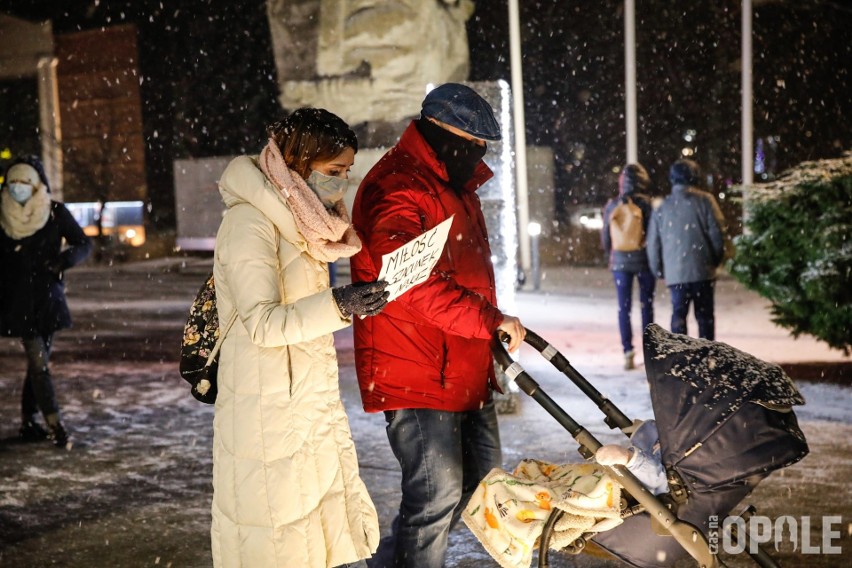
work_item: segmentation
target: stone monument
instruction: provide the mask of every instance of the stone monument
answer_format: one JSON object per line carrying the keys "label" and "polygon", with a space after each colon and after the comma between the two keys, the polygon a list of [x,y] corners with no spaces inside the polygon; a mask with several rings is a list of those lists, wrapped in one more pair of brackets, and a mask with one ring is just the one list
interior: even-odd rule
{"label": "stone monument", "polygon": [[[350,175],[350,184],[357,185],[369,169],[398,138],[411,119],[418,117],[423,98],[431,87],[448,82],[466,83],[469,73],[469,52],[465,25],[475,9],[473,0],[268,0],[268,15],[277,70],[281,106],[288,110],[306,106],[322,107],[340,116],[352,126],[358,136],[360,148]],[[491,242],[499,307],[507,313],[515,315],[515,300],[517,231],[510,86],[504,81],[468,83],[491,104],[503,129],[503,140],[490,143],[485,160],[495,175],[479,192]],[[498,412],[512,412],[518,406],[518,388],[501,376],[505,394],[497,398]],[[349,192],[346,203],[350,207],[355,192]],[[341,272],[349,272],[345,262],[340,265]]]}
{"label": "stone monument", "polygon": [[378,140],[363,140],[366,146],[389,144],[402,130],[386,124],[398,123],[417,114],[428,85],[467,80],[469,70],[469,54],[465,24],[473,12],[473,0],[268,0],[268,14],[279,84],[281,105],[287,110],[309,105],[327,108],[355,127],[363,123],[370,123],[377,134],[367,133]]}

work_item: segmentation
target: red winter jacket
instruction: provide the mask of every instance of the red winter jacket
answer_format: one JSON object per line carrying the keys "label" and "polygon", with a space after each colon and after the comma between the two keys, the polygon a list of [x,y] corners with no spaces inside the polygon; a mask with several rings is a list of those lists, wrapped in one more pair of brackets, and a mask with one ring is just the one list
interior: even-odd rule
{"label": "red winter jacket", "polygon": [[461,193],[449,187],[446,169],[411,122],[394,148],[387,152],[362,181],[353,205],[353,222],[363,243],[363,249],[351,259],[353,282],[376,280],[381,266],[381,257],[455,214],[445,249],[430,277],[392,302],[377,316],[354,320],[355,360],[364,409],[368,412],[409,408],[427,408],[451,411],[477,410],[490,396],[489,384],[497,388],[489,342],[504,317],[496,306],[495,282],[485,223],[475,190],[494,175],[483,162],[479,163],[472,179]]}

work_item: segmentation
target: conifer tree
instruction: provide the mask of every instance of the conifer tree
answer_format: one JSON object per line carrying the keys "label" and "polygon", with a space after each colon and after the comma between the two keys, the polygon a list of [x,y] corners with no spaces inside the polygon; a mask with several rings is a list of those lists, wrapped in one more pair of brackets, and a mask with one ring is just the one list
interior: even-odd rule
{"label": "conifer tree", "polygon": [[788,171],[773,183],[754,187],[745,206],[745,233],[735,239],[736,252],[728,269],[735,278],[771,301],[774,322],[792,331],[793,335],[809,334],[848,355],[852,349],[852,151],[841,158],[803,163]]}

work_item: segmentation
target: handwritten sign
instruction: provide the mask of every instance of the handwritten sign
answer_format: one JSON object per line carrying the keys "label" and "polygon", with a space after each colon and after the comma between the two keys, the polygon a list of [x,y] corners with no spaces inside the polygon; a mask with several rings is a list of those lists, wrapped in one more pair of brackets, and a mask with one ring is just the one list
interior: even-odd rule
{"label": "handwritten sign", "polygon": [[410,289],[426,280],[429,276],[441,255],[453,220],[452,215],[451,217],[390,253],[383,255],[382,260],[382,266],[378,279],[387,281],[389,286],[385,289],[390,292],[388,301],[392,301]]}

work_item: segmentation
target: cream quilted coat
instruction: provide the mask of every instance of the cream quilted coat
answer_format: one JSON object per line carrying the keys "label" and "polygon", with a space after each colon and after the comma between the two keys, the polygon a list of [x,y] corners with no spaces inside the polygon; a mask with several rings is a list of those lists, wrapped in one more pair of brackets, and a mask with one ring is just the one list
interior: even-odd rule
{"label": "cream quilted coat", "polygon": [[291,212],[280,193],[271,186],[252,158],[241,156],[231,162],[220,179],[220,192],[228,208],[217,234],[214,271],[220,321],[227,321],[236,308],[238,316],[221,349],[214,423],[213,464],[212,547],[214,566],[226,568],[328,568],[371,556],[379,541],[377,513],[359,474],[355,449],[339,392],[337,362],[332,332],[351,324],[337,310],[329,286],[327,265],[309,256]]}

